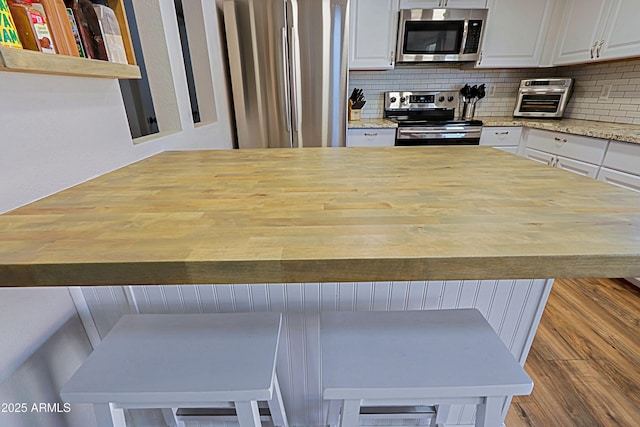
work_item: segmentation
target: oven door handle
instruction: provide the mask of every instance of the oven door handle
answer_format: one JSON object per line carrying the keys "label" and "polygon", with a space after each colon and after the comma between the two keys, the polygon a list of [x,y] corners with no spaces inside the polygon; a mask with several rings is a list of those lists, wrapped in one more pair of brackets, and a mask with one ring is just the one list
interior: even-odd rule
{"label": "oven door handle", "polygon": [[482,134],[480,129],[476,130],[448,128],[438,128],[420,129],[410,128],[404,129],[398,128],[397,134],[399,138],[405,137],[412,135],[419,135],[430,136],[435,138],[439,137],[446,138],[456,137],[463,138],[469,138],[478,137]]}

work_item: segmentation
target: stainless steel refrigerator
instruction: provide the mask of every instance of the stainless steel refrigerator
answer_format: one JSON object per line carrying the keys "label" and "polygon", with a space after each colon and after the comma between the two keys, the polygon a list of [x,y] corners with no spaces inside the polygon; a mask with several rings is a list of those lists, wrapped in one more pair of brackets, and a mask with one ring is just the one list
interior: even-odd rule
{"label": "stainless steel refrigerator", "polygon": [[345,146],[346,135],[348,38],[349,9],[347,0],[224,0],[223,9],[238,144],[238,148],[255,148]]}

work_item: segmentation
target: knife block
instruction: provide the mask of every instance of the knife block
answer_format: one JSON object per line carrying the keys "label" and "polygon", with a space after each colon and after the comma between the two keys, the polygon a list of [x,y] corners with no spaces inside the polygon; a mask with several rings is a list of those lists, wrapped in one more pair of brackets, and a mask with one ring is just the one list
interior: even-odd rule
{"label": "knife block", "polygon": [[361,109],[354,109],[353,106],[353,101],[349,100],[348,111],[348,120],[351,121],[360,121],[361,119]]}

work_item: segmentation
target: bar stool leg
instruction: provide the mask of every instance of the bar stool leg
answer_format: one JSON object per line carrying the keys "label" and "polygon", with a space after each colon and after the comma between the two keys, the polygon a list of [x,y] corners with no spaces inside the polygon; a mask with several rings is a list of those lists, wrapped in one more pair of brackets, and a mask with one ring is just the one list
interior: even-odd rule
{"label": "bar stool leg", "polygon": [[272,399],[268,403],[271,415],[273,425],[276,427],[288,427],[288,423],[285,411],[278,380],[276,374],[274,374],[273,388],[273,392]]}
{"label": "bar stool leg", "polygon": [[162,412],[165,422],[168,426],[175,427],[184,427],[184,423],[178,420],[176,414],[178,408],[162,408]]}
{"label": "bar stool leg", "polygon": [[436,405],[436,417],[432,418],[431,427],[444,427],[448,417],[450,409],[450,405]]}
{"label": "bar stool leg", "polygon": [[340,427],[357,427],[359,423],[359,419],[360,411],[361,400],[344,400],[342,407],[342,415],[340,425]]}
{"label": "bar stool leg", "polygon": [[477,409],[475,427],[496,427],[502,424],[501,404],[504,397],[485,397],[485,403],[477,405]]}
{"label": "bar stool leg", "polygon": [[240,427],[261,427],[261,423],[260,418],[257,401],[237,401],[234,402],[238,420]]}
{"label": "bar stool leg", "polygon": [[337,427],[339,422],[340,414],[341,407],[342,401],[334,400],[330,400],[327,415],[326,424],[330,427]]}
{"label": "bar stool leg", "polygon": [[97,403],[93,405],[98,427],[126,427],[126,423],[123,409],[114,407],[108,403]]}

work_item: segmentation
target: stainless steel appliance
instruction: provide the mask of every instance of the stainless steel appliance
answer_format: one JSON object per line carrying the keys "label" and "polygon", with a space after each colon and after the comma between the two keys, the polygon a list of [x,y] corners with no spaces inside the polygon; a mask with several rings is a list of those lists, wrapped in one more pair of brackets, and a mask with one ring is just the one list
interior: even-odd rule
{"label": "stainless steel appliance", "polygon": [[385,93],[385,104],[384,117],[398,124],[395,143],[396,146],[418,145],[479,145],[482,124],[481,120],[456,120],[455,110],[459,103],[459,91],[426,92],[408,91],[391,91]]}
{"label": "stainless steel appliance", "polygon": [[299,147],[320,146],[344,146],[346,138],[346,103],[347,95],[348,28],[349,16],[348,0],[224,0],[223,7],[233,100],[239,148]]}
{"label": "stainless steel appliance", "polygon": [[570,78],[548,78],[546,79],[526,79],[521,81],[515,106],[513,116],[517,117],[540,118],[561,118],[573,91],[574,80]]}
{"label": "stainless steel appliance", "polygon": [[487,15],[487,9],[401,9],[400,13],[396,57],[396,63],[451,62],[465,62],[478,60],[481,47],[482,38]]}

